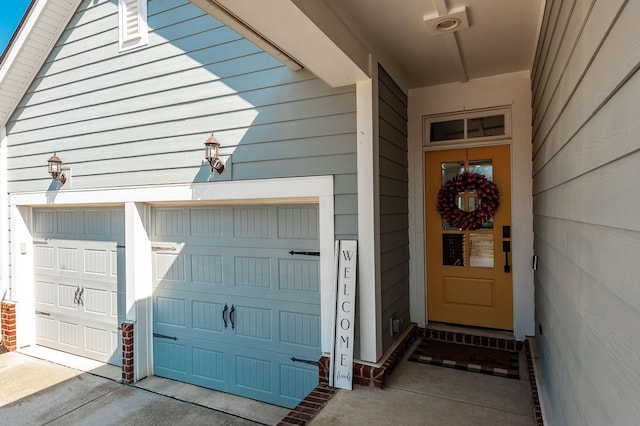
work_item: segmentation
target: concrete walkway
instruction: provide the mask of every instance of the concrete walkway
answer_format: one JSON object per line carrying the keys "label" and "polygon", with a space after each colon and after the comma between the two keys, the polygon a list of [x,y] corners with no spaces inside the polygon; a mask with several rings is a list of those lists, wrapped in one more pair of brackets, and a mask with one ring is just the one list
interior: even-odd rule
{"label": "concrete walkway", "polygon": [[448,426],[453,425],[494,426],[498,425],[513,426],[531,426],[536,424],[525,355],[522,351],[519,358],[520,379],[511,379],[406,361],[419,342],[407,351],[403,360],[392,373],[384,389],[356,386],[353,391],[339,391],[311,422],[310,426],[335,425],[419,425]]}
{"label": "concrete walkway", "polygon": [[[0,419],[14,425],[262,425],[276,425],[290,410],[283,408],[159,377],[150,377],[130,386],[120,384],[120,368],[37,347],[0,355]],[[444,368],[407,361],[411,348],[390,376],[387,386],[383,389],[355,386],[353,391],[340,390],[311,422],[311,426],[334,425],[489,425],[532,426],[535,421],[524,352],[520,359],[520,379],[516,380]]]}
{"label": "concrete walkway", "polygon": [[15,425],[179,425],[275,425],[287,413],[287,409],[161,378],[144,379],[134,386],[127,386],[119,383],[120,368],[102,365],[90,372],[86,372],[29,356],[23,353],[12,352],[0,355],[0,423]]}

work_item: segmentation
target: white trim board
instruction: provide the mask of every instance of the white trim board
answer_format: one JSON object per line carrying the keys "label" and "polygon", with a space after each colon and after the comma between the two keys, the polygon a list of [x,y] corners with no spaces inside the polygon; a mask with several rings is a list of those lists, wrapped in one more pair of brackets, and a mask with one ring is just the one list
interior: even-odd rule
{"label": "white trim board", "polygon": [[[70,190],[46,191],[10,194],[9,201],[13,213],[12,218],[12,254],[20,253],[20,243],[31,245],[31,236],[28,223],[23,224],[24,231],[17,232],[19,211],[24,211],[27,221],[29,220],[31,208],[36,207],[105,205],[109,204],[128,205],[127,211],[134,212],[131,203],[179,203],[184,204],[207,203],[281,203],[314,202],[319,204],[320,248],[322,255],[320,259],[321,336],[321,350],[328,353],[331,349],[331,326],[332,308],[335,303],[335,290],[333,282],[334,242],[335,237],[334,222],[334,207],[333,176],[308,177],[254,180],[171,185],[147,187],[125,187],[83,190]],[[136,300],[127,300],[128,315],[139,320],[130,310],[133,304],[144,303],[144,288],[139,295],[136,290]],[[33,274],[22,272],[19,280],[22,288],[33,288]],[[25,337],[21,344],[30,344],[35,337],[32,330],[18,330],[18,335]],[[31,267],[18,268],[18,259],[13,259],[12,282],[17,283],[17,271],[31,271]],[[18,297],[24,306],[33,305],[33,295],[24,294],[24,298]],[[138,232],[139,247],[145,247],[143,232]],[[131,238],[126,238],[127,244],[132,243]],[[132,221],[135,215],[130,213]],[[131,278],[135,275],[126,274]]]}

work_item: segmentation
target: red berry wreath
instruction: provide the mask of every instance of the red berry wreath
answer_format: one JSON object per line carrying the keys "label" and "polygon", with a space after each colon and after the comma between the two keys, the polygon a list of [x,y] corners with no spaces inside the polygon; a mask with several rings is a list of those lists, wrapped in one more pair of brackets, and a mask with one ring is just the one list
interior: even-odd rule
{"label": "red berry wreath", "polygon": [[[497,188],[495,184],[487,179],[484,175],[466,172],[456,176],[441,186],[439,191],[437,209],[443,219],[452,227],[467,230],[472,230],[480,228],[483,223],[492,218],[499,204],[499,196]],[[477,208],[473,211],[467,212],[462,210],[457,207],[457,200],[458,194],[468,190],[476,191],[478,202]]]}

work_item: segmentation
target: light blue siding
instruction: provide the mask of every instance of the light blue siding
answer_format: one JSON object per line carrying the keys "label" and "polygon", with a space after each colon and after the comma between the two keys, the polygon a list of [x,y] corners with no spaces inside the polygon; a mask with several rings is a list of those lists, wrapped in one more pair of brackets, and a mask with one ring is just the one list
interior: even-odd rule
{"label": "light blue siding", "polygon": [[[336,234],[341,237],[355,238],[357,232],[355,87],[332,89],[305,70],[294,72],[272,57],[186,0],[153,1],[148,3],[149,45],[123,54],[118,53],[117,2],[105,0],[83,2],[58,41],[7,125],[9,192],[48,190],[52,181],[46,171],[46,161],[55,150],[65,164],[71,168],[72,181],[60,190],[120,186],[204,182],[211,180],[236,180],[319,175],[335,175]],[[204,156],[204,141],[212,129],[222,144],[221,154],[229,158],[225,173],[212,177]]]}
{"label": "light blue siding", "polygon": [[379,66],[379,127],[380,131],[379,146],[380,229],[380,244],[382,322],[383,350],[388,349],[395,339],[389,331],[390,323],[389,318],[393,316],[402,321],[405,326],[409,323],[409,246],[408,213],[407,97],[383,68]]}

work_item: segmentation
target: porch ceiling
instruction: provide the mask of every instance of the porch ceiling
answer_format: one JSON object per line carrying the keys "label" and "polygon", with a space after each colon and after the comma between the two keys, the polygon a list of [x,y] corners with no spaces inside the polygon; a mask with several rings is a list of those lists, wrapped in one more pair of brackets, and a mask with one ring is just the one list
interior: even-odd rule
{"label": "porch ceiling", "polygon": [[[267,11],[250,0],[190,0],[195,3],[206,1],[221,4],[264,37],[292,56],[297,61],[332,85],[350,84],[370,73],[368,55],[373,54],[405,90],[526,70],[530,70],[533,62],[545,0],[294,0],[270,0]],[[423,17],[438,17],[466,8],[469,27],[456,32],[429,34]],[[350,57],[351,65],[345,65],[344,57]],[[320,30],[322,35],[310,30],[309,26]],[[329,46],[329,41],[338,45],[339,49]]]}
{"label": "porch ceiling", "polygon": [[[407,88],[422,87],[526,70],[532,67],[545,0],[401,0],[397,1],[377,0],[322,0],[333,12],[370,51],[375,53],[386,68],[391,68]],[[452,33],[429,34],[423,17],[442,16],[466,7],[469,28]],[[304,11],[307,4],[319,0],[294,0]]]}

